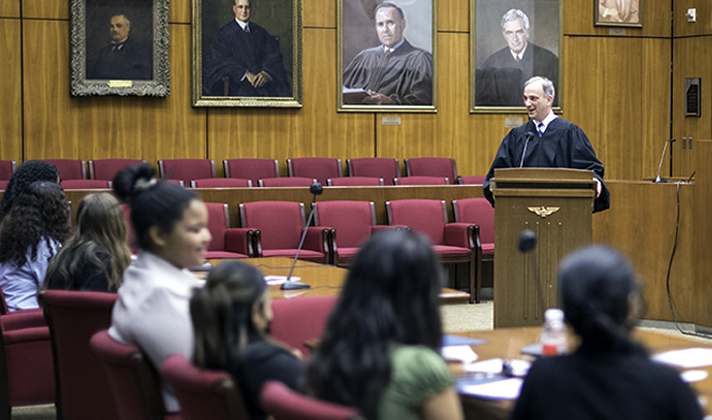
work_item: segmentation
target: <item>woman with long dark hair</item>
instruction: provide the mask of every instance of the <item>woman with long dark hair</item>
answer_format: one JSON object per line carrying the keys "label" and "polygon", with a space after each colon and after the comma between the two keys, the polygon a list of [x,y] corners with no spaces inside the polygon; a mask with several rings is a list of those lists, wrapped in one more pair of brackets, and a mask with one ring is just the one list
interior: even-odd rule
{"label": "woman with long dark hair", "polygon": [[602,246],[591,246],[570,254],[561,262],[558,275],[564,313],[567,320],[581,340],[581,345],[574,353],[566,356],[542,358],[533,364],[526,378],[513,414],[512,419],[610,419],[643,420],[702,419],[702,413],[693,393],[673,369],[652,362],[643,347],[632,339],[630,332],[637,320],[641,299],[640,285],[632,264],[616,250]]}
{"label": "woman with long dark hair", "polygon": [[60,183],[60,176],[56,166],[47,162],[38,160],[28,160],[21,164],[11,177],[0,201],[0,223],[10,210],[16,198],[25,191],[30,184],[40,181],[44,181],[56,183]]}
{"label": "woman with long dark hair", "polygon": [[442,330],[438,296],[442,286],[442,271],[428,240],[410,232],[393,230],[375,234],[363,245],[350,271],[340,299],[330,318],[321,342],[308,367],[306,377],[306,392],[319,398],[360,409],[367,419],[462,419],[460,400],[452,386],[453,380],[446,364],[439,354],[442,338]]}
{"label": "woman with long dark hair", "polygon": [[299,352],[276,340],[269,335],[269,326],[273,317],[270,291],[260,271],[255,268],[238,262],[222,264],[212,269],[203,288],[196,289],[190,303],[195,337],[195,349],[193,360],[197,367],[226,370],[231,373],[239,385],[251,419],[265,419],[267,415],[261,407],[259,402],[260,392],[264,383],[271,380],[278,380],[296,390],[298,378],[302,376],[305,369],[304,363],[298,358]]}
{"label": "woman with long dark hair", "polygon": [[55,182],[41,181],[28,185],[22,193],[15,198],[11,209],[2,222],[0,233],[0,283],[9,311],[38,308],[36,294],[45,277],[50,258],[56,254],[69,233],[69,214],[63,188]]}
{"label": "woman with long dark hair", "polygon": [[[189,309],[189,301],[194,288],[202,286],[201,282],[187,270],[204,264],[204,256],[211,239],[207,226],[208,214],[206,207],[195,192],[172,183],[154,179],[154,168],[147,163],[126,168],[117,174],[113,182],[115,194],[131,206],[131,218],[139,248],[138,257],[124,272],[123,283],[118,292],[118,298],[112,313],[112,325],[108,333],[115,339],[141,348],[158,370],[165,358],[175,353],[191,358],[193,351],[193,332]],[[164,403],[168,412],[179,412],[179,406],[171,389],[163,384]]]}
{"label": "woman with long dark hair", "polygon": [[92,291],[116,292],[121,284],[123,273],[131,262],[131,254],[126,242],[127,235],[124,214],[117,199],[108,193],[86,195],[78,206],[76,218],[76,234],[68,240],[58,254],[51,259],[43,288]]}

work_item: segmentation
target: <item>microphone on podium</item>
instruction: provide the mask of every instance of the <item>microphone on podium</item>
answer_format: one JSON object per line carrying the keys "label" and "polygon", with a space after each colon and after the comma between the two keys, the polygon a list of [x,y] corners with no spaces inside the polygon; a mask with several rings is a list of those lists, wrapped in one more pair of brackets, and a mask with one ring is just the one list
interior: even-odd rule
{"label": "microphone on podium", "polygon": [[530,141],[534,136],[534,133],[530,131],[527,131],[525,135],[526,136],[526,140],[524,148],[521,157],[520,161],[519,168],[522,168],[524,163],[526,153],[528,145]]}
{"label": "microphone on podium", "polygon": [[[313,205],[298,247],[292,266],[285,282],[279,288],[283,290],[300,289],[310,288],[310,285],[303,283],[291,280],[292,275],[298,259],[299,254],[301,250],[309,227],[315,211],[316,207]],[[316,196],[322,194],[323,190],[322,184],[318,182],[314,182],[310,187],[310,191],[313,195],[313,203],[316,203]]]}
{"label": "microphone on podium", "polygon": [[[666,179],[662,178],[660,174],[665,155],[666,150],[668,143],[672,143],[676,141],[676,140],[677,139],[673,138],[671,139],[666,141],[664,147],[658,169],[656,178],[653,181],[653,183],[665,183],[669,182]],[[672,148],[671,150],[671,165],[672,163]]]}
{"label": "microphone on podium", "polygon": [[526,228],[521,234],[519,240],[519,244],[518,248],[521,253],[527,253],[533,250],[536,246],[537,241],[536,234],[532,231]]}

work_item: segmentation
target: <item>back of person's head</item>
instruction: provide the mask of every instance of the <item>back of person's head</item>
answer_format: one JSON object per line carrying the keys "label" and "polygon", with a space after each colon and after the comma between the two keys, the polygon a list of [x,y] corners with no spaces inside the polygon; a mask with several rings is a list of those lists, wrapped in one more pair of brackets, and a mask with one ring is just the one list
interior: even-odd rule
{"label": "back of person's head", "polygon": [[25,191],[30,184],[38,181],[59,182],[59,173],[57,169],[54,165],[44,161],[34,160],[30,160],[24,162],[15,172],[10,179],[0,202],[0,221],[7,215],[15,200],[19,195]]}
{"label": "back of person's head", "polygon": [[35,259],[37,255],[37,244],[44,239],[49,247],[51,239],[60,244],[64,242],[69,232],[69,214],[62,187],[55,182],[45,181],[31,183],[15,200],[13,205],[2,224],[2,231],[0,231],[0,262],[12,261],[17,267],[23,265],[27,260],[28,248],[30,259]]}
{"label": "back of person's head", "polygon": [[265,305],[264,296],[268,289],[261,272],[254,267],[238,262],[231,262],[221,264],[212,269],[203,288],[195,289],[190,302],[190,310],[195,335],[194,364],[205,368],[234,370],[240,361],[241,352],[249,342],[267,339],[268,331],[257,329],[253,320],[253,313],[264,309],[259,305]]}
{"label": "back of person's head", "polygon": [[151,227],[156,226],[165,232],[171,232],[175,224],[182,219],[184,211],[189,207],[192,200],[200,200],[195,192],[188,190],[179,185],[154,178],[155,170],[149,163],[143,163],[125,168],[116,175],[113,181],[113,188],[118,198],[129,204],[131,211],[131,219],[136,235],[138,246],[143,250],[153,251],[154,245],[149,232]]}
{"label": "back of person's head", "polygon": [[596,245],[578,250],[567,256],[560,264],[558,274],[564,312],[568,322],[582,339],[582,347],[586,349],[626,351],[638,347],[633,345],[629,338],[629,332],[637,319],[637,306],[640,293],[634,268],[628,259],[612,248]]}
{"label": "back of person's head", "polygon": [[364,243],[351,268],[340,298],[330,318],[321,342],[308,368],[306,382],[308,391],[319,398],[360,408],[367,418],[375,418],[380,397],[390,378],[390,353],[395,345],[423,345],[437,351],[441,345],[442,331],[438,296],[442,286],[442,270],[427,238],[404,230],[391,230],[375,234]]}

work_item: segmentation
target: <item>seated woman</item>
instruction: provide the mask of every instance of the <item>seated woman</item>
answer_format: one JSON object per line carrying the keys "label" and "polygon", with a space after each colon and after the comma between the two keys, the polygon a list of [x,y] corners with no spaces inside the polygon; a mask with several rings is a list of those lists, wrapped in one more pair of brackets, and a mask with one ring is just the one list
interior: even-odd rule
{"label": "seated woman", "polygon": [[44,281],[50,258],[56,254],[69,233],[69,214],[62,187],[55,182],[41,181],[30,184],[20,195],[15,198],[13,206],[3,220],[0,230],[0,285],[9,311],[39,308],[36,296],[39,287]]}
{"label": "seated woman", "polygon": [[[193,332],[189,309],[189,301],[195,288],[203,284],[186,269],[203,265],[206,250],[212,238],[207,227],[208,215],[207,209],[196,193],[175,184],[154,179],[154,168],[147,163],[126,168],[117,174],[113,182],[115,194],[131,206],[131,218],[139,248],[138,257],[124,272],[122,285],[118,291],[118,298],[112,313],[112,323],[109,333],[116,340],[141,348],[158,370],[165,358],[176,353],[191,359],[193,351]],[[179,412],[179,406],[172,391],[163,383],[162,389],[167,412]]]}
{"label": "seated woman", "polygon": [[270,291],[260,271],[255,268],[239,262],[223,263],[211,270],[204,288],[196,289],[190,304],[195,336],[195,352],[193,358],[195,365],[204,368],[228,370],[240,386],[247,409],[251,419],[264,419],[268,416],[259,403],[260,392],[264,383],[271,380],[277,380],[296,390],[298,378],[303,375],[305,368],[300,352],[272,338],[269,333],[269,326],[273,317]]}
{"label": "seated woman", "polygon": [[130,251],[126,243],[127,231],[123,212],[117,199],[108,193],[86,195],[78,207],[76,218],[77,229],[76,234],[67,241],[60,252],[51,259],[43,288],[90,291],[116,292],[121,284],[124,270],[131,264]]}
{"label": "seated woman", "polygon": [[306,371],[306,391],[315,397],[340,404],[359,408],[364,416],[369,420],[407,419],[463,419],[460,399],[452,386],[453,380],[446,364],[439,354],[442,340],[442,329],[438,295],[442,285],[443,274],[429,243],[423,236],[399,230],[377,233],[366,242],[358,254],[350,271],[341,296],[329,320],[321,341]]}
{"label": "seated woman", "polygon": [[16,198],[25,191],[30,184],[40,181],[46,181],[56,183],[60,183],[60,175],[57,169],[54,165],[44,161],[36,160],[28,160],[21,164],[11,177],[0,201],[0,223],[9,212]]}
{"label": "seated woman", "polygon": [[634,268],[628,260],[615,250],[601,246],[591,246],[575,252],[562,261],[559,268],[559,285],[566,319],[581,339],[581,346],[571,355],[539,359],[533,364],[526,378],[511,419],[624,419],[629,420],[702,419],[702,414],[694,394],[673,369],[652,362],[643,347],[631,339],[630,331],[636,322],[641,300],[641,293]]}

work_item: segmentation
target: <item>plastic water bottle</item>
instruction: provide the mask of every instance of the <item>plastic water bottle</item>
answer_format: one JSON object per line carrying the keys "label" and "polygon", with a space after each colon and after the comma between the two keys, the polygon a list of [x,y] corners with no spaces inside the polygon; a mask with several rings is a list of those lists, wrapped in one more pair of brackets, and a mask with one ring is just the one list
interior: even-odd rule
{"label": "plastic water bottle", "polygon": [[542,356],[555,356],[567,353],[568,347],[567,331],[564,322],[564,314],[562,310],[553,308],[545,310],[545,320],[540,341],[542,345]]}

